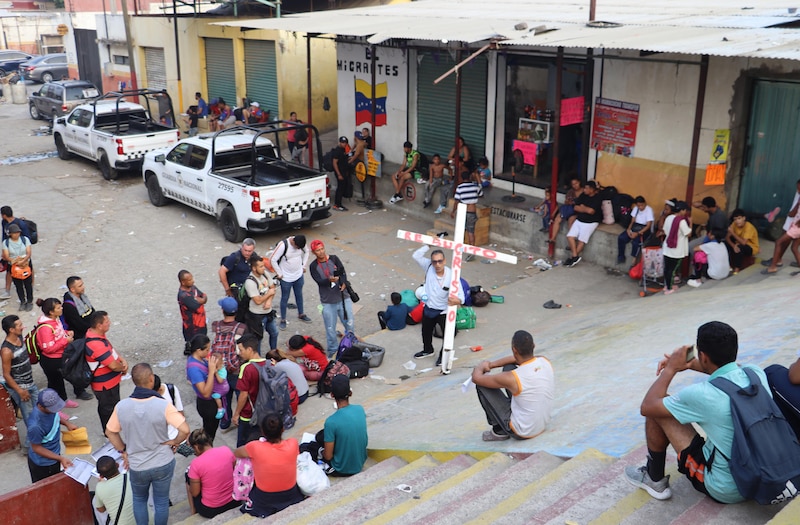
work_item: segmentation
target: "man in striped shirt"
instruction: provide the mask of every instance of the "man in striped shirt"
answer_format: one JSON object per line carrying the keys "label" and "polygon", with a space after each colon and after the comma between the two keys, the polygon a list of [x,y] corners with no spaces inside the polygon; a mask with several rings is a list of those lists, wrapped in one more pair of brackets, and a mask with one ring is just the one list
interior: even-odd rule
{"label": "man in striped shirt", "polygon": [[[451,218],[455,217],[456,212],[459,202],[464,203],[467,207],[467,211],[465,229],[467,236],[467,243],[471,245],[475,245],[475,227],[478,219],[477,214],[477,204],[479,196],[480,187],[478,182],[469,171],[461,171],[461,183],[456,188],[454,196],[454,206],[451,212]],[[465,260],[468,262],[474,260],[474,254],[471,253],[466,255]]]}
{"label": "man in striped shirt", "polygon": [[104,435],[107,424],[116,405],[120,400],[120,385],[121,377],[128,372],[128,362],[116,352],[106,337],[107,332],[112,324],[106,311],[95,311],[90,318],[90,327],[86,334],[86,358],[94,372],[91,387],[98,401],[98,413]]}

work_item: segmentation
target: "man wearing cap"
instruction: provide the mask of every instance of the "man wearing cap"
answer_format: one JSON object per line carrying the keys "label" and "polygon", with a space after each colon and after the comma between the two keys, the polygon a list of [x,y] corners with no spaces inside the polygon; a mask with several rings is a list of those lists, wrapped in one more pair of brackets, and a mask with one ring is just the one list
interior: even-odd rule
{"label": "man wearing cap", "polygon": [[333,209],[339,211],[347,211],[347,208],[343,206],[342,201],[346,194],[352,194],[352,190],[347,190],[352,185],[349,160],[347,152],[349,142],[347,136],[340,136],[338,144],[333,153],[332,163],[337,181]]}
{"label": "man wearing cap", "polygon": [[285,330],[287,326],[286,317],[289,297],[293,291],[298,311],[298,319],[307,323],[313,322],[304,312],[303,290],[304,282],[304,275],[310,252],[306,248],[306,237],[302,235],[289,236],[284,242],[278,243],[271,256],[271,263],[280,284],[281,295],[280,306],[280,315],[281,319],[279,325],[280,330]]}
{"label": "man wearing cap", "polygon": [[260,123],[264,121],[264,112],[260,109],[260,105],[258,102],[252,101],[249,106],[245,113],[246,117],[246,123],[251,124]]}
{"label": "man wearing cap", "polygon": [[602,219],[601,202],[596,183],[588,180],[583,189],[583,193],[575,199],[574,211],[576,218],[567,234],[567,238],[572,256],[565,261],[565,266],[571,267],[576,265],[582,260],[581,253]]}
{"label": "man wearing cap", "polygon": [[[9,206],[2,206],[0,209],[0,215],[2,218],[2,241],[6,241],[9,232],[8,230],[11,225],[14,224],[20,228],[21,236],[23,237],[30,238],[30,234],[26,223],[19,218],[14,217],[12,208]],[[0,299],[10,298],[10,289],[12,282],[10,267],[10,264],[6,273],[5,288],[0,295]]]}
{"label": "man wearing cap", "polygon": [[327,475],[336,476],[351,476],[360,472],[367,458],[368,435],[365,411],[361,405],[350,404],[349,399],[352,393],[348,376],[344,375],[337,375],[332,378],[331,394],[335,401],[337,408],[336,412],[327,418],[323,429],[316,434],[315,441],[303,445],[300,451],[308,451],[318,460],[322,460],[327,464],[323,467]]}
{"label": "man wearing cap", "polygon": [[364,152],[366,148],[366,143],[363,135],[361,131],[357,130],[354,133],[354,143],[353,148],[349,155],[350,155],[349,161],[351,173],[355,171],[355,166],[360,162],[364,163]]}
{"label": "man wearing cap", "polygon": [[224,289],[227,296],[237,298],[240,289],[250,272],[249,258],[254,253],[256,244],[252,238],[247,238],[243,240],[240,249],[223,258],[218,272],[220,281]]}
{"label": "man wearing cap", "polygon": [[[120,401],[115,408],[108,422],[106,433],[109,441],[122,456],[125,463],[125,467],[129,469],[136,523],[140,525],[147,525],[149,518],[147,499],[152,485],[155,525],[166,525],[168,520],[170,483],[174,472],[175,464],[174,451],[189,435],[189,426],[176,407],[164,399],[154,389],[155,377],[149,363],[139,363],[133,367],[131,374],[135,387],[130,397]],[[171,440],[168,433],[170,425],[178,429],[178,435]]]}
{"label": "man wearing cap", "polygon": [[66,420],[62,421],[59,416],[59,412],[64,408],[65,403],[54,389],[47,388],[38,393],[37,403],[27,423],[28,427],[28,438],[30,445],[27,456],[27,461],[32,483],[33,483],[59,473],[62,468],[68,468],[73,464],[70,459],[61,455],[61,424],[69,430],[78,429],[75,425]]}
{"label": "man wearing cap", "polygon": [[223,431],[229,428],[231,423],[232,406],[237,384],[240,362],[236,349],[236,340],[243,335],[246,330],[245,324],[236,321],[235,317],[238,310],[238,303],[233,297],[224,297],[217,302],[223,313],[223,319],[212,322],[211,331],[215,333],[211,349],[212,353],[219,352],[223,357],[223,362],[227,372],[227,380],[229,384],[229,390],[226,396],[227,402],[225,406],[226,413],[220,422],[220,427]]}
{"label": "man wearing cap", "polygon": [[395,192],[394,196],[390,199],[389,203],[396,203],[404,199],[401,194],[401,187],[405,181],[415,176],[416,171],[419,160],[419,152],[413,149],[412,142],[406,141],[403,145],[406,160],[404,165],[393,175],[392,180]]}
{"label": "man wearing cap", "polygon": [[354,331],[354,321],[352,307],[352,301],[347,290],[347,276],[346,271],[340,259],[335,255],[328,256],[322,241],[314,239],[310,246],[316,258],[309,266],[309,273],[318,285],[323,309],[322,313],[326,331],[327,345],[326,351],[329,358],[333,356],[338,350],[338,340],[336,332],[337,317],[341,321],[346,331]]}

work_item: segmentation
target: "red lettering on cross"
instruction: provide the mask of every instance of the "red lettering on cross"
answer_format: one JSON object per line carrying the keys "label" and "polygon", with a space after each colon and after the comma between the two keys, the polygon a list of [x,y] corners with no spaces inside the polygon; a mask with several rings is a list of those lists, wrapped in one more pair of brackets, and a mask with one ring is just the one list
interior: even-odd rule
{"label": "red lettering on cross", "polygon": [[457,310],[453,309],[449,311],[448,312],[447,321],[450,322],[455,322],[456,318],[456,311]]}
{"label": "red lettering on cross", "polygon": [[412,240],[412,232],[407,231],[403,231],[403,239],[406,240]]}
{"label": "red lettering on cross", "polygon": [[491,259],[495,259],[497,258],[497,254],[495,251],[487,249],[482,249],[482,255],[484,258]]}
{"label": "red lettering on cross", "polygon": [[423,242],[422,239],[423,235],[418,233],[415,233],[413,239],[416,242],[422,243]]}

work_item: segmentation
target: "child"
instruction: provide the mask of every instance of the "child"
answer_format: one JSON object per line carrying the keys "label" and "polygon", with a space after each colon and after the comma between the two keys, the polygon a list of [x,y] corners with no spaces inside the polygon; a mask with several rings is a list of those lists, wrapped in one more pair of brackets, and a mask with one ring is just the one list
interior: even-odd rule
{"label": "child", "polygon": [[226,396],[230,390],[230,386],[227,380],[228,371],[224,366],[224,360],[221,352],[213,352],[213,355],[218,358],[218,367],[215,373],[215,379],[211,397],[215,400],[218,408],[215,417],[218,419],[222,419],[225,415],[225,406]]}
{"label": "child", "polygon": [[187,117],[185,121],[189,128],[188,135],[190,137],[196,136],[198,133],[198,124],[200,111],[197,105],[190,105],[187,110]]}
{"label": "child", "polygon": [[488,158],[484,157],[479,160],[479,164],[478,171],[480,178],[480,184],[482,188],[490,188],[492,185],[491,181],[492,179],[492,173],[488,166],[489,166]]}
{"label": "child", "polygon": [[688,286],[697,287],[702,285],[704,277],[717,280],[723,279],[727,277],[731,270],[728,258],[728,252],[723,242],[727,232],[720,230],[713,230],[708,232],[709,242],[695,247],[693,255],[694,268],[694,272],[687,282]]}
{"label": "child", "polygon": [[545,196],[544,201],[537,206],[531,209],[536,213],[542,217],[542,228],[538,231],[542,232],[546,232],[550,230],[549,229],[551,218],[551,214],[550,210],[551,204],[550,200],[551,198],[551,188],[547,187],[545,190]]}
{"label": "child", "polygon": [[378,312],[378,319],[382,329],[397,330],[403,329],[406,325],[406,319],[409,313],[409,306],[402,302],[402,297],[400,293],[396,292],[392,292],[390,296],[392,305],[388,306],[385,312]]}

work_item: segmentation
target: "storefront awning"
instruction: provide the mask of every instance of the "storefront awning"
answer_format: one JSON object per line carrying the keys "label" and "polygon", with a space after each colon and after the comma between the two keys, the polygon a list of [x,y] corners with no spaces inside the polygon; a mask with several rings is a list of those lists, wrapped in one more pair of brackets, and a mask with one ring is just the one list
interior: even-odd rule
{"label": "storefront awning", "polygon": [[583,49],[638,50],[665,53],[800,60],[800,29],[777,27],[800,22],[800,13],[788,0],[760,0],[751,7],[732,4],[729,0],[674,0],[656,8],[637,0],[617,0],[612,7],[599,0],[595,18],[608,23],[588,24],[588,1],[506,0],[491,2],[484,0],[419,0],[414,2],[350,9],[297,14],[278,19],[256,19],[219,22],[215,24],[246,29],[268,29],[366,38],[369,43],[378,44],[393,39],[412,41],[462,42],[474,44],[495,40],[502,45]]}

